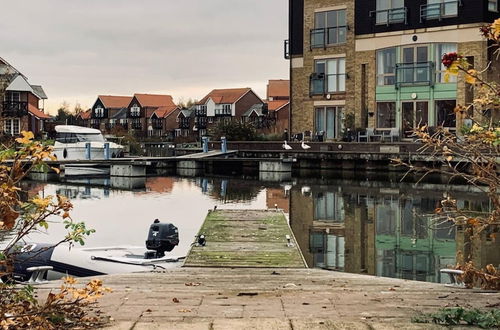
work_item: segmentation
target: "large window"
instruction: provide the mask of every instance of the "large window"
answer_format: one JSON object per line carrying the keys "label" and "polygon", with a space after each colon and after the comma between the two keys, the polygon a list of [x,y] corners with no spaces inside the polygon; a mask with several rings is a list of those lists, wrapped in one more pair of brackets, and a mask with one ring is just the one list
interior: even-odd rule
{"label": "large window", "polygon": [[454,128],[456,127],[456,116],[454,110],[456,106],[456,100],[440,100],[436,102],[437,125],[445,127]]}
{"label": "large window", "polygon": [[339,10],[319,12],[315,13],[315,23],[314,21],[315,28],[311,32],[311,48],[320,48],[329,45],[341,44],[346,42],[347,25],[346,24],[346,10]]}
{"label": "large window", "polygon": [[395,77],[396,55],[396,48],[389,48],[387,49],[379,50],[377,53],[377,85],[395,85]]}
{"label": "large window", "polygon": [[311,82],[311,94],[316,95],[340,92],[345,92],[345,82],[346,78],[345,65],[345,58],[336,58],[338,59],[321,60],[315,61],[315,73],[312,77]]}
{"label": "large window", "polygon": [[134,104],[135,105],[131,107],[131,115],[134,116],[140,116],[140,107],[138,105]]}
{"label": "large window", "polygon": [[[437,62],[436,69],[437,67],[436,74],[436,82],[441,83],[445,83],[445,77],[446,67],[443,65],[441,60],[444,54],[457,51],[457,44],[451,43],[444,43],[440,44],[436,44],[436,64]],[[457,75],[449,75],[448,82],[457,82]]]}
{"label": "large window", "polygon": [[488,10],[494,12],[498,12],[498,0],[488,0]]}
{"label": "large window", "polygon": [[343,222],[345,217],[344,210],[344,206],[343,197],[337,193],[333,192],[320,192],[314,196],[314,220],[326,220],[336,222]]}
{"label": "large window", "polygon": [[4,119],[4,133],[10,135],[16,135],[20,134],[20,120],[15,118],[13,119]]}
{"label": "large window", "polygon": [[98,107],[96,108],[95,109],[95,116],[100,118],[104,117],[104,109],[102,107]]}
{"label": "large window", "polygon": [[319,107],[315,109],[315,125],[316,133],[322,132],[325,139],[331,139],[338,138],[343,130],[341,116],[342,118],[343,107]]}
{"label": "large window", "polygon": [[396,127],[396,102],[377,102],[377,128],[392,128]]}
{"label": "large window", "polygon": [[406,13],[404,5],[404,0],[376,0],[376,24],[382,24],[399,23],[404,22],[406,17]]}

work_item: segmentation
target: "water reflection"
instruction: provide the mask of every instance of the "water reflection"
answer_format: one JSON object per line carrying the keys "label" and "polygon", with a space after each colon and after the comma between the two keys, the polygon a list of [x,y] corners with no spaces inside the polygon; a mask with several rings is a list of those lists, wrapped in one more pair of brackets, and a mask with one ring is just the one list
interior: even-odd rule
{"label": "water reflection", "polygon": [[[145,178],[120,178],[120,185],[112,179],[107,178],[45,183],[37,181],[28,181],[24,183],[29,195],[39,194],[46,195],[58,193],[69,197],[75,206],[72,216],[79,221],[86,221],[89,227],[96,228],[98,232],[87,241],[89,247],[124,245],[143,246],[146,233],[151,221],[156,218],[173,223],[179,228],[180,244],[174,251],[176,255],[186,254],[209,209],[216,205],[221,208],[280,208],[289,214],[291,226],[298,243],[309,266],[334,270],[424,281],[443,282],[439,270],[456,263],[457,251],[461,257],[471,257],[479,267],[490,263],[496,265],[500,264],[500,240],[494,240],[485,233],[480,237],[471,239],[465,228],[456,229],[445,222],[437,225],[433,218],[433,213],[449,190],[460,207],[479,212],[486,212],[492,207],[487,200],[467,186],[447,186],[440,184],[421,184],[401,183],[397,180],[381,181],[376,180],[330,179],[295,179],[285,183],[261,182],[252,178],[202,177],[189,178],[173,177],[150,177]],[[64,229],[54,225],[49,235],[35,235],[35,239],[51,242],[65,234]]]}

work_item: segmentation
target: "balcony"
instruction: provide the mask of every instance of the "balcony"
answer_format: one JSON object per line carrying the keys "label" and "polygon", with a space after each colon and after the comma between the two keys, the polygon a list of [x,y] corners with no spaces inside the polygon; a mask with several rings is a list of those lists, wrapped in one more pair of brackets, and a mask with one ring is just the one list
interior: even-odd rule
{"label": "balcony", "polygon": [[190,127],[190,118],[183,118],[179,120],[178,127],[180,129],[189,129]]}
{"label": "balcony", "polygon": [[230,117],[232,116],[232,112],[230,108],[216,108],[215,111],[215,116],[218,117]]}
{"label": "balcony", "polygon": [[369,15],[371,17],[375,17],[376,25],[385,25],[389,26],[391,24],[402,23],[407,24],[407,13],[408,11],[406,7],[401,7],[399,8],[395,8],[371,11]]}
{"label": "balcony", "polygon": [[135,121],[131,123],[131,128],[135,130],[142,130],[142,123],[139,121],[135,122],[137,121]]}
{"label": "balcony", "polygon": [[134,111],[130,110],[128,113],[128,116],[131,118],[140,118],[141,116],[141,111]]}
{"label": "balcony", "polygon": [[290,43],[288,39],[286,40],[284,40],[284,58],[286,59],[290,59]]}
{"label": "balcony", "polygon": [[420,7],[420,23],[423,23],[424,20],[434,20],[432,19],[442,20],[443,18],[454,17],[458,17],[458,7],[463,5],[462,4],[461,0],[451,0],[446,2],[430,4],[422,5]]}
{"label": "balcony", "polygon": [[159,119],[152,119],[152,122],[151,122],[153,129],[157,129],[159,130],[163,129],[163,120]]}
{"label": "balcony", "polygon": [[345,81],[347,77],[347,74],[333,74],[313,73],[310,77],[310,96],[315,95],[324,95],[334,93],[338,93],[345,92]]}
{"label": "balcony", "polygon": [[196,117],[195,120],[195,126],[199,129],[206,129],[207,127],[208,120],[207,117]]}
{"label": "balcony", "polygon": [[202,108],[200,109],[196,109],[195,112],[195,116],[198,117],[205,117],[207,116],[207,112],[206,108]]}
{"label": "balcony", "polygon": [[402,63],[396,64],[396,88],[403,86],[422,85],[427,85],[431,86],[434,85],[435,67],[434,62],[419,62],[417,63]]}
{"label": "balcony", "polygon": [[3,107],[2,116],[5,117],[20,117],[24,116],[28,114],[28,104],[27,102],[17,101],[4,101],[3,103]]}
{"label": "balcony", "polygon": [[311,29],[310,32],[310,49],[317,48],[322,48],[326,49],[327,46],[346,43],[347,26],[338,26],[336,27],[321,28]]}

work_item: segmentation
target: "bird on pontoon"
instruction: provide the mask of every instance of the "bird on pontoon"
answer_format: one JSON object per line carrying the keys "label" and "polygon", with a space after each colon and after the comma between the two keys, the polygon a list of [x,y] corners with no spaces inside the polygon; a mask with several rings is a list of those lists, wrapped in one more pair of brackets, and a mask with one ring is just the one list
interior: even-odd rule
{"label": "bird on pontoon", "polygon": [[301,145],[302,149],[307,150],[311,148],[311,146],[310,146],[304,143],[306,142],[302,141]]}
{"label": "bird on pontoon", "polygon": [[289,145],[288,144],[286,140],[285,140],[283,145],[281,146],[286,150],[292,150],[292,147]]}

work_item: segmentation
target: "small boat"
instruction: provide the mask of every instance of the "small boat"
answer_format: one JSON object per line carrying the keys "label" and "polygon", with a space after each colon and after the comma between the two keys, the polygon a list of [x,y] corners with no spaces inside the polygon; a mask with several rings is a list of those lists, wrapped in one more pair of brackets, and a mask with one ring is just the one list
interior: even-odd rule
{"label": "small boat", "polygon": [[[124,147],[121,145],[106,141],[100,130],[85,127],[69,125],[58,125],[54,127],[57,134],[54,146],[54,153],[59,160],[96,160],[105,159],[109,156],[109,158],[116,158],[123,155]],[[106,155],[105,152],[105,143],[109,144],[109,155]],[[87,149],[89,144],[90,150]]]}
{"label": "small boat", "polygon": [[139,253],[145,249],[141,247],[123,246],[95,248],[74,248],[70,249],[66,246],[62,245],[55,247],[51,244],[41,243],[28,243],[17,247],[20,252],[15,261],[15,279],[23,283],[31,279],[33,270],[44,270],[36,275],[38,283],[47,280],[55,280],[67,275],[81,277],[138,272],[142,272],[150,270],[174,268],[180,266],[184,256],[165,255],[165,252],[171,252],[179,243],[178,228],[170,223],[161,223],[156,220],[150,227],[146,244],[146,253]]}

